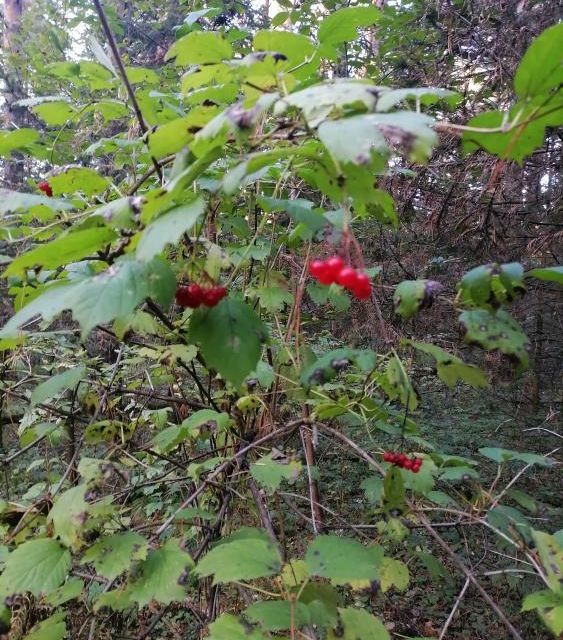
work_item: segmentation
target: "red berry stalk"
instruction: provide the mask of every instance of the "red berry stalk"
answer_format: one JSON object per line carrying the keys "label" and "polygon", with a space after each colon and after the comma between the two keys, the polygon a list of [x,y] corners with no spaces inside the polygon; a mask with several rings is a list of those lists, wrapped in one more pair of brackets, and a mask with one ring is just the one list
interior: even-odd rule
{"label": "red berry stalk", "polygon": [[196,283],[192,283],[186,286],[178,286],[176,293],[176,302],[183,307],[196,308],[202,305],[209,307],[214,307],[227,295],[227,291],[225,287],[219,285],[215,285],[210,287],[203,287]]}
{"label": "red berry stalk", "polygon": [[412,471],[414,473],[418,473],[422,465],[422,459],[417,457],[409,458],[403,453],[385,452],[383,455],[383,460],[401,468]]}
{"label": "red berry stalk", "polygon": [[349,265],[345,265],[343,259],[338,256],[333,256],[324,261],[315,260],[310,263],[309,270],[312,276],[318,281],[323,284],[328,285],[336,283],[351,291],[355,297],[361,300],[367,300],[371,295],[371,283],[368,276],[365,273],[358,271]]}

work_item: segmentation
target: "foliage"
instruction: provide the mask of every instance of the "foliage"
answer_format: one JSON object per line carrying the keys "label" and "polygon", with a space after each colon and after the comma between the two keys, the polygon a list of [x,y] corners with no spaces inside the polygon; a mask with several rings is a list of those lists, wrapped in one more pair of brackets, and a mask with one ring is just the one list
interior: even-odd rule
{"label": "foliage", "polygon": [[[555,466],[549,456],[494,446],[476,448],[482,459],[494,462],[497,475],[488,491],[481,482],[478,462],[442,451],[438,435],[422,433],[416,414],[425,401],[413,355],[430,356],[438,379],[452,390],[459,382],[480,390],[490,385],[486,371],[435,343],[415,339],[413,327],[443,304],[459,323],[465,342],[516,361],[515,376],[528,369],[532,342],[508,309],[527,293],[526,279],[561,284],[561,266],[492,262],[472,268],[455,281],[439,282],[419,272],[385,285],[385,266],[372,264],[357,237],[367,228],[396,234],[409,226],[386,186],[418,172],[442,146],[441,132],[459,132],[465,152],[483,149],[500,161],[522,162],[542,145],[548,128],[562,125],[561,25],[553,25],[532,41],[514,74],[515,103],[504,111],[484,111],[460,126],[447,121],[447,110],[463,100],[457,91],[434,86],[393,86],[371,66],[363,41],[387,64],[388,38],[399,38],[409,7],[380,10],[368,3],[351,6],[278,3],[283,10],[268,25],[225,13],[226,5],[160,7],[145,1],[134,9],[140,15],[162,12],[175,27],[154,65],[132,64],[141,53],[114,59],[94,37],[83,59],[42,60],[32,45],[20,48],[31,77],[30,96],[19,101],[34,125],[0,131],[0,157],[26,159],[33,177],[1,192],[0,239],[6,241],[2,278],[15,309],[0,330],[3,395],[16,406],[14,453],[3,458],[26,475],[16,501],[8,494],[0,516],[3,544],[0,593],[11,608],[16,595],[30,593],[49,609],[27,632],[27,639],[62,638],[76,626],[77,609],[92,619],[90,635],[107,619],[127,621],[156,608],[164,616],[182,602],[194,629],[207,628],[210,640],[265,639],[281,632],[286,636],[389,640],[390,631],[369,600],[389,592],[402,599],[417,577],[412,563],[423,554],[434,578],[445,573],[424,548],[437,540],[448,562],[480,586],[451,540],[442,538],[427,512],[449,510],[460,524],[480,525],[492,532],[504,558],[507,544],[545,589],[524,594],[523,611],[535,610],[554,635],[561,633],[561,536],[541,531],[509,501],[530,506],[529,496],[512,486],[528,468]],[[353,482],[370,502],[333,525],[343,533],[323,533],[319,488],[328,483],[322,460],[314,456],[319,433],[331,446],[354,452],[365,464]],[[330,251],[375,280],[371,299],[353,302],[340,284],[314,284],[308,277],[312,257]],[[329,303],[336,311],[365,312],[381,335],[378,344],[350,345],[318,329]],[[79,1],[74,9],[74,26],[130,44],[115,6],[94,17]],[[175,292],[186,283],[224,284],[229,294],[217,303],[190,309]],[[382,456],[390,436],[399,447],[417,447],[422,464],[419,474],[387,464]],[[288,544],[283,499],[300,518]],[[380,307],[394,309],[398,330],[389,331]],[[19,456],[57,451],[54,463]],[[39,196],[36,178],[47,181],[52,193]],[[293,501],[303,497],[311,512],[304,516]],[[520,471],[497,487],[510,465]],[[241,589],[247,605],[231,607]],[[372,42],[381,28],[381,52]],[[59,32],[73,39],[73,25]]]}

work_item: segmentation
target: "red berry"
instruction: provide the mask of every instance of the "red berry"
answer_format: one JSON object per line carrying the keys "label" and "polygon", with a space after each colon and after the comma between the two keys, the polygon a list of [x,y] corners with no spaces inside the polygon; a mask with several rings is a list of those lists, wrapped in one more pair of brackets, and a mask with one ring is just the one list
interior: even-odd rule
{"label": "red berry", "polygon": [[409,470],[413,470],[415,465],[414,464],[412,460],[408,459],[404,462],[403,467],[403,468]]}
{"label": "red berry", "polygon": [[338,275],[336,280],[338,284],[348,289],[354,289],[356,285],[357,278],[357,274],[354,268],[350,266],[344,266],[340,271]]}
{"label": "red berry", "polygon": [[215,286],[202,290],[202,303],[209,307],[213,307],[217,305],[220,301],[225,296],[227,292],[225,288],[221,286]]}
{"label": "red berry", "polygon": [[371,295],[371,283],[368,276],[364,273],[360,272],[361,273],[356,273],[356,280],[352,290],[354,294],[358,299],[363,300],[368,299]]}
{"label": "red berry", "polygon": [[332,272],[328,267],[326,263],[323,263],[321,272],[318,274],[317,279],[320,282],[325,285],[329,285],[335,282],[335,278]]}
{"label": "red berry", "polygon": [[405,461],[407,460],[407,456],[403,453],[399,453],[397,454],[396,455],[396,460],[401,466],[404,465]]}
{"label": "red berry", "polygon": [[187,286],[179,286],[176,293],[176,301],[180,306],[192,308],[196,308],[202,303],[202,290],[199,284],[193,283]]}
{"label": "red berry", "polygon": [[383,460],[386,462],[392,462],[394,458],[394,455],[390,452],[385,452],[383,455]]}
{"label": "red berry", "polygon": [[53,196],[53,192],[51,187],[49,183],[45,181],[42,181],[37,184],[39,190],[43,191],[48,197],[52,197]]}
{"label": "red berry", "polygon": [[309,272],[314,278],[318,278],[325,270],[325,266],[323,261],[319,260],[313,260],[309,266]]}
{"label": "red berry", "polygon": [[339,274],[344,267],[344,260],[339,256],[332,256],[325,261],[325,267],[331,278],[331,282],[336,282]]}

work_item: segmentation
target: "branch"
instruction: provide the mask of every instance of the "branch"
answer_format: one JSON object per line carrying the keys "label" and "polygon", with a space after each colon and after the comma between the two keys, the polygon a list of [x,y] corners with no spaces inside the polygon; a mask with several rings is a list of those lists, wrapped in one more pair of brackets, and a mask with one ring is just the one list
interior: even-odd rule
{"label": "branch", "polygon": [[[100,0],[93,0],[94,5],[102,26],[102,28],[107,39],[116,65],[120,76],[123,82],[143,135],[147,133],[148,129],[143,116],[131,84],[129,80],[114,36],[112,32]],[[161,167],[156,158],[150,156],[161,183],[163,182],[163,176]]]}

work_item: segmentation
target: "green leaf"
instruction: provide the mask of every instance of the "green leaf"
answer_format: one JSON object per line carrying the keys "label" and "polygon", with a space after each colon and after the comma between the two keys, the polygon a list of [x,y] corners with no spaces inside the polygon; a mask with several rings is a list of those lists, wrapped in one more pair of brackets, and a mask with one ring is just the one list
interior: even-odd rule
{"label": "green leaf", "polygon": [[225,431],[231,423],[231,419],[227,413],[219,413],[213,410],[208,409],[204,409],[194,413],[179,425],[175,425],[165,429],[157,434],[152,441],[157,450],[163,453],[167,453],[189,438],[193,440],[203,435],[203,439],[208,439],[210,435],[215,435]]}
{"label": "green leaf", "polygon": [[377,111],[383,112],[389,110],[398,104],[409,98],[415,98],[425,104],[432,104],[439,99],[450,98],[449,101],[458,100],[460,96],[452,91],[440,88],[430,87],[419,87],[417,88],[408,88],[383,91],[380,96],[377,102]]}
{"label": "green leaf", "polygon": [[10,155],[13,150],[25,149],[25,148],[39,139],[39,134],[35,129],[21,128],[11,131],[0,130],[0,157]]}
{"label": "green leaf", "polygon": [[19,545],[8,557],[5,562],[5,568],[0,578],[0,596],[5,597],[20,593],[29,592],[36,596],[49,593],[60,586],[66,578],[71,566],[71,557],[69,552],[54,539],[41,538],[27,541]]}
{"label": "green leaf", "polygon": [[357,349],[343,348],[331,351],[325,354],[303,370],[301,376],[301,382],[307,388],[325,383],[331,380],[341,371],[352,365],[356,366],[359,370],[365,373],[372,371],[376,363],[376,353],[370,349]]}
{"label": "green leaf", "polygon": [[211,107],[199,106],[190,110],[187,116],[173,120],[160,126],[154,131],[149,132],[148,137],[148,143],[150,151],[154,157],[159,158],[179,151],[186,146],[194,137],[195,133],[205,126],[218,112],[217,107]]}
{"label": "green leaf", "polygon": [[66,616],[66,612],[58,612],[35,625],[28,634],[23,637],[22,640],[62,640],[66,634],[66,624],[64,620]]}
{"label": "green leaf", "polygon": [[400,359],[395,354],[389,360],[386,368],[383,374],[377,375],[376,378],[382,388],[391,400],[399,399],[402,404],[407,407],[410,411],[414,411],[418,405],[418,395]]}
{"label": "green leaf", "polygon": [[402,111],[389,114],[365,114],[337,120],[327,120],[321,123],[318,129],[318,134],[320,139],[336,161],[340,163],[351,163],[357,165],[365,165],[371,161],[372,153],[385,154],[388,149],[387,136],[393,131],[393,140],[412,161],[423,163],[430,157],[433,148],[439,139],[431,127],[434,121],[431,117],[421,113]]}
{"label": "green leaf", "polygon": [[279,631],[292,628],[292,621],[296,629],[312,622],[310,614],[306,605],[300,602],[296,602],[294,606],[293,615],[291,609],[291,603],[288,601],[269,601],[253,603],[245,612],[245,616],[252,622],[260,624],[261,627],[267,631]]}
{"label": "green leaf", "polygon": [[393,298],[394,312],[401,316],[405,319],[409,319],[419,311],[431,307],[436,297],[442,289],[442,285],[432,280],[406,280],[397,285]]}
{"label": "green leaf", "polygon": [[208,553],[198,564],[196,568],[196,573],[203,577],[214,575],[213,584],[224,583],[234,581],[249,580],[277,574],[281,568],[281,558],[278,550],[270,540],[264,536],[260,530],[254,529],[242,530],[243,537],[239,537],[242,532],[237,532],[225,539]]}
{"label": "green leaf", "polygon": [[364,479],[361,484],[361,487],[364,491],[366,498],[370,504],[374,505],[379,504],[383,495],[383,481],[381,477],[377,476],[372,476]]}
{"label": "green leaf", "polygon": [[424,353],[431,355],[436,361],[437,373],[440,379],[444,381],[448,387],[453,387],[460,379],[475,388],[480,388],[487,387],[489,384],[486,374],[477,366],[464,363],[461,359],[435,345],[407,340],[406,343],[411,345],[418,350]]}
{"label": "green leaf", "polygon": [[469,121],[467,126],[479,129],[494,129],[490,132],[468,130],[464,132],[462,148],[466,152],[472,152],[481,148],[503,159],[515,160],[521,165],[523,160],[537,149],[543,145],[546,127],[556,127],[563,124],[563,93],[561,92],[548,100],[543,95],[525,103],[517,103],[506,113],[499,111],[490,111],[480,114]]}
{"label": "green leaf", "polygon": [[315,47],[309,38],[304,35],[289,31],[273,30],[264,30],[256,32],[253,41],[253,47],[256,52],[267,52],[283,54],[288,60],[276,60],[272,61],[274,71],[278,72],[293,68],[301,64],[307,59],[311,59],[315,52]]}
{"label": "green leaf", "polygon": [[380,571],[380,583],[383,594],[393,587],[398,591],[404,592],[407,588],[409,583],[409,571],[407,565],[402,561],[386,557],[382,561]]}
{"label": "green leaf", "polygon": [[150,260],[163,251],[167,244],[175,244],[179,241],[183,234],[189,232],[199,219],[205,210],[205,202],[201,197],[192,202],[181,205],[157,218],[145,229],[137,246],[136,254],[138,259],[142,261]]}
{"label": "green leaf", "polygon": [[340,608],[338,624],[335,628],[329,629],[328,636],[328,640],[390,640],[389,634],[382,622],[377,618],[366,611],[362,609],[348,608]]}
{"label": "green leaf", "polygon": [[357,29],[361,27],[367,27],[373,25],[381,18],[381,14],[380,10],[373,6],[367,7],[346,7],[333,12],[319,23],[318,38],[321,44],[335,45],[345,42],[353,42],[357,37]]}
{"label": "green leaf", "polygon": [[484,447],[477,450],[483,455],[499,463],[507,462],[513,460],[521,461],[527,464],[535,464],[546,467],[554,466],[554,460],[544,456],[536,454],[500,448]]}
{"label": "green leaf", "polygon": [[133,531],[106,536],[97,541],[84,555],[81,560],[82,564],[91,563],[98,574],[111,581],[130,568],[131,564],[136,561],[143,560],[147,557],[148,543],[144,537]]}
{"label": "green leaf", "polygon": [[488,351],[498,349],[503,353],[517,360],[519,364],[517,371],[521,371],[527,369],[529,362],[529,355],[530,343],[520,326],[507,312],[500,310],[494,314],[484,310],[464,311],[459,317],[465,340],[468,344],[476,344]]}
{"label": "green leaf", "polygon": [[80,192],[88,197],[102,193],[108,188],[109,184],[107,179],[101,176],[98,172],[93,169],[82,167],[71,167],[65,169],[59,173],[50,177],[49,182],[54,195],[60,195],[64,193],[72,194]]}
{"label": "green leaf", "polygon": [[0,189],[0,215],[20,211],[30,211],[39,210],[45,206],[52,211],[67,210],[74,208],[72,202],[65,200],[39,195],[27,193],[21,193],[7,189]]}
{"label": "green leaf", "polygon": [[366,547],[356,540],[332,535],[320,535],[310,544],[305,557],[305,561],[312,575],[328,578],[336,585],[366,581],[379,580],[381,561],[380,547]]}
{"label": "green leaf", "polygon": [[548,585],[552,591],[563,594],[563,547],[559,545],[555,537],[547,533],[535,530],[533,530],[532,535],[537,547],[540,558],[545,570]]}
{"label": "green leaf", "polygon": [[563,266],[553,266],[551,267],[535,268],[526,273],[527,276],[532,276],[538,279],[542,280],[555,282],[558,284],[563,284]]}
{"label": "green leaf", "polygon": [[110,514],[112,510],[111,504],[112,496],[107,496],[94,502],[88,502],[86,498],[89,490],[87,484],[81,484],[66,491],[59,495],[49,513],[48,519],[52,524],[56,534],[63,544],[74,549],[80,549],[84,544],[84,534],[98,525],[99,517]]}
{"label": "green leaf", "polygon": [[139,607],[144,607],[153,601],[164,604],[182,600],[186,597],[185,578],[187,573],[191,571],[193,564],[190,554],[182,549],[180,541],[174,538],[169,540],[158,549],[149,551],[147,558],[136,567],[136,578],[127,585],[126,592],[130,601],[137,603]]}
{"label": "green leaf", "polygon": [[107,270],[87,280],[80,282],[76,289],[71,291],[65,306],[72,310],[74,319],[80,323],[83,338],[98,324],[108,323],[116,318],[126,316],[148,297],[167,307],[173,299],[176,287],[176,279],[168,263],[157,257],[148,262],[140,262],[128,259],[118,261]]}
{"label": "green leaf", "polygon": [[67,308],[67,299],[74,291],[76,285],[62,284],[56,283],[45,288],[44,292],[18,311],[4,326],[0,332],[0,337],[9,337],[18,335],[20,326],[25,324],[30,320],[40,315],[45,321],[49,321],[55,316]]}
{"label": "green leaf", "polygon": [[58,236],[55,240],[31,250],[14,259],[2,275],[7,276],[17,274],[24,274],[27,269],[33,267],[40,267],[46,269],[51,269],[77,261],[94,254],[100,249],[111,243],[118,236],[113,230],[105,227],[86,229],[72,232]]}
{"label": "green leaf", "polygon": [[292,483],[296,481],[301,471],[301,462],[286,458],[280,461],[272,459],[272,454],[264,456],[250,466],[250,472],[253,478],[272,493],[277,490],[284,479]]}
{"label": "green leaf", "polygon": [[274,111],[276,115],[284,113],[288,107],[294,107],[302,111],[309,126],[316,127],[334,112],[340,113],[347,106],[354,107],[359,110],[366,111],[371,111],[375,108],[377,88],[372,84],[357,80],[339,79],[315,85],[281,98],[276,104]]}
{"label": "green leaf", "polygon": [[51,101],[36,105],[31,110],[48,125],[53,126],[59,126],[63,125],[68,121],[73,119],[79,112],[78,110],[66,101],[60,100],[62,101]]}
{"label": "green leaf", "polygon": [[169,60],[175,57],[175,65],[205,64],[218,63],[226,59],[231,59],[233,55],[233,51],[230,43],[223,38],[219,32],[213,32],[193,31],[182,37],[174,43],[165,56],[165,60]]}
{"label": "green leaf", "polygon": [[58,394],[63,390],[74,388],[78,383],[86,374],[86,367],[83,365],[78,365],[50,378],[36,387],[31,394],[31,405],[34,406],[52,398]]}
{"label": "green leaf", "polygon": [[519,295],[525,292],[523,280],[524,271],[520,263],[515,262],[500,265],[496,263],[476,267],[465,274],[458,286],[461,299],[466,304],[471,303],[477,306],[492,309],[498,308],[501,304],[511,302]]}
{"label": "green leaf", "polygon": [[44,599],[46,604],[52,607],[56,607],[66,603],[67,602],[79,598],[83,591],[84,587],[84,580],[77,578],[70,578],[66,583],[57,589],[49,593]]}
{"label": "green leaf", "polygon": [[387,471],[384,480],[383,505],[387,513],[396,510],[402,513],[405,503],[405,489],[402,470],[392,464]]}
{"label": "green leaf", "polygon": [[546,626],[553,632],[558,638],[563,631],[563,594],[545,590],[530,594],[525,597],[523,602],[522,611],[538,610],[538,613]]}
{"label": "green leaf", "polygon": [[190,320],[190,338],[200,345],[200,349],[207,365],[220,373],[222,377],[235,386],[239,386],[251,371],[255,368],[260,357],[262,345],[267,337],[266,327],[254,311],[244,302],[229,297],[211,309],[197,308]]}
{"label": "green leaf", "polygon": [[209,633],[208,640],[266,640],[266,637],[260,631],[249,628],[248,623],[241,622],[236,616],[229,614],[222,614],[216,621],[209,625]]}
{"label": "green leaf", "polygon": [[560,86],[563,82],[563,48],[561,44],[563,40],[563,24],[559,23],[548,28],[532,41],[521,60],[515,74],[514,81],[515,91],[519,98],[532,97],[547,93],[551,90]]}

